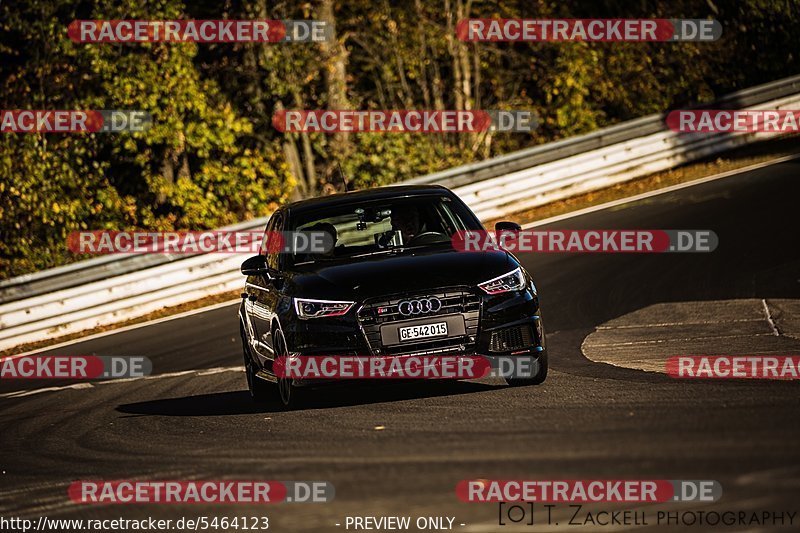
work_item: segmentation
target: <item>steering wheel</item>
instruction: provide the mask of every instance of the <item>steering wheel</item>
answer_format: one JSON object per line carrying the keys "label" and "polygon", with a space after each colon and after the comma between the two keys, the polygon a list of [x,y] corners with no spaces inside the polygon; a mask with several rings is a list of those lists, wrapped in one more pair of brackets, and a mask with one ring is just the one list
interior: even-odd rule
{"label": "steering wheel", "polygon": [[442,233],[434,231],[426,231],[411,238],[408,244],[423,244],[427,243],[440,242],[442,239],[447,237]]}

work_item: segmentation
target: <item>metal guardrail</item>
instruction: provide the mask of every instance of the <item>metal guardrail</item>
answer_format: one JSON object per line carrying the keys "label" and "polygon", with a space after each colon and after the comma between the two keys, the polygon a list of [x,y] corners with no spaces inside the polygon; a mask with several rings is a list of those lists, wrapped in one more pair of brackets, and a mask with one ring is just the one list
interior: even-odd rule
{"label": "metal guardrail", "polygon": [[[186,254],[110,254],[89,259],[0,281],[0,304],[49,293],[132,272],[138,271],[176,261],[183,260],[191,256]],[[261,217],[218,229],[231,231],[260,229],[265,227],[268,217]],[[4,323],[0,313],[0,327]]]}
{"label": "metal guardrail", "polygon": [[[435,183],[451,188],[462,186],[544,164],[653,134],[666,131],[664,120],[666,113],[649,115],[582,135],[529,148],[471,164],[455,167],[442,171],[404,181],[401,184],[418,184]],[[735,92],[721,98],[712,103],[685,107],[689,109],[712,108],[718,109],[744,108],[800,93],[800,75],[797,75]]]}
{"label": "metal guardrail", "polygon": [[[456,187],[457,192],[482,220],[493,219],[585,192],[610,186],[718,153],[759,140],[779,136],[773,133],[723,134],[691,134],[662,131],[528,168]],[[767,106],[771,109],[800,109],[800,94],[754,105],[759,107]]]}
{"label": "metal guardrail", "polygon": [[[484,220],[500,217],[521,210],[632,179],[774,135],[770,134],[679,134],[666,129],[663,115],[651,115],[581,136],[531,148],[491,159],[408,180],[402,184],[439,183],[452,189]],[[188,256],[145,255],[133,256],[105,256],[0,282],[0,350],[26,343],[77,332],[144,315],[162,308],[237,289],[242,286],[239,255],[214,253]],[[800,104],[800,75],[730,94],[713,104],[713,108],[797,109]],[[265,227],[266,217],[223,228],[231,230],[244,230]]]}

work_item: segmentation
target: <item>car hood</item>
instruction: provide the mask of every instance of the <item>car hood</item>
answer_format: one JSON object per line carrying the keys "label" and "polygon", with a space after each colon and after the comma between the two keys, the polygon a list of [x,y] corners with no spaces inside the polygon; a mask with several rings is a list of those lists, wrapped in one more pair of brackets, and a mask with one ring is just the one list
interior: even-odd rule
{"label": "car hood", "polygon": [[352,259],[347,262],[320,262],[296,267],[291,280],[295,285],[295,296],[311,298],[351,300],[361,301],[369,298],[403,292],[423,292],[430,289],[463,285],[472,286],[510,271],[520,265],[511,255],[503,251],[465,252],[452,250],[429,249],[401,252],[396,255],[381,255]]}

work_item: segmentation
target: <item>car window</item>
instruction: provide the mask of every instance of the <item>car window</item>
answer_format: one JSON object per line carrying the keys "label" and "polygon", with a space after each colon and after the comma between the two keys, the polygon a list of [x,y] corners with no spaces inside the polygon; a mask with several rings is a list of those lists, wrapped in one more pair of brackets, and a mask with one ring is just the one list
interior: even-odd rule
{"label": "car window", "polygon": [[273,215],[268,223],[263,240],[262,239],[261,253],[266,256],[266,262],[268,267],[275,270],[280,270],[280,254],[277,252],[269,252],[268,247],[268,238],[271,233],[282,231],[283,223],[283,215],[280,211]]}
{"label": "car window", "polygon": [[466,208],[448,197],[436,195],[346,204],[312,211],[296,217],[293,224],[296,231],[315,231],[323,228],[334,236],[335,245],[332,253],[317,257],[305,255],[293,257],[294,263],[352,256],[408,247],[440,246],[451,242],[453,233],[467,229],[480,229]]}
{"label": "car window", "polygon": [[262,255],[266,255],[267,249],[267,244],[268,236],[272,230],[274,226],[276,219],[276,214],[273,214],[268,221],[262,239],[259,253]]}

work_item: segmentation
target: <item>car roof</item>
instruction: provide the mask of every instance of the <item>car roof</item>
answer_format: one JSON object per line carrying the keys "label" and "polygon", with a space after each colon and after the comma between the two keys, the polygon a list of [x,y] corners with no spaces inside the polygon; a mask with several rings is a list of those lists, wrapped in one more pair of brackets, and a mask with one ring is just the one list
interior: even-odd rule
{"label": "car roof", "polygon": [[445,187],[438,185],[405,185],[401,186],[388,186],[323,196],[301,200],[287,205],[282,208],[294,214],[310,210],[365,201],[399,198],[413,196],[435,195],[452,197],[453,193]]}

